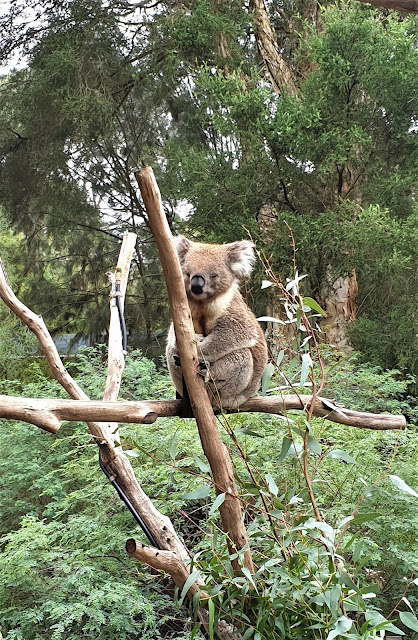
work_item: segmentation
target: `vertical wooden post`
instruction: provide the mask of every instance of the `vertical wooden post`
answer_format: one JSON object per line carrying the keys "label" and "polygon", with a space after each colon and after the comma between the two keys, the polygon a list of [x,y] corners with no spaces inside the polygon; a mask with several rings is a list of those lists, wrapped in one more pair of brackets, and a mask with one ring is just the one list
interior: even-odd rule
{"label": "vertical wooden post", "polygon": [[[227,449],[221,440],[216,423],[215,416],[206,391],[203,379],[198,374],[198,357],[194,331],[180,265],[168,223],[163,210],[160,193],[151,167],[147,167],[135,173],[148,216],[149,224],[158,248],[168,292],[169,301],[183,373],[204,452],[210,465],[217,494],[225,493],[225,499],[219,510],[223,528],[229,539],[228,544],[232,553],[243,548],[249,542],[244,525],[240,502],[235,483],[232,463]],[[252,573],[254,569],[248,545],[244,555],[244,564]],[[237,572],[240,568],[239,562],[236,558],[232,564]]]}
{"label": "vertical wooden post", "polygon": [[[126,292],[131,261],[137,237],[135,233],[125,233],[123,237],[122,244],[119,255],[117,269],[120,269],[120,292],[116,291],[115,275],[108,274],[110,280],[112,284],[110,307],[109,337],[108,346],[108,367],[104,393],[103,398],[104,401],[116,401],[118,398],[122,376],[125,365],[125,354],[122,347],[122,331],[121,331],[119,314],[116,301],[116,296],[119,295],[121,308],[124,309],[124,301]],[[115,441],[120,443],[120,438],[117,424],[109,424]]]}

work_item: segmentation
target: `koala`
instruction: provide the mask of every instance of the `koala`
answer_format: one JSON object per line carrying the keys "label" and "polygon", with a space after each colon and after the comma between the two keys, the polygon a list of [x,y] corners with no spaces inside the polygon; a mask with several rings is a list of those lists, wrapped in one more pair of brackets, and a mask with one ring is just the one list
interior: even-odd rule
{"label": "koala", "polygon": [[[255,258],[253,244],[246,240],[220,245],[193,242],[182,236],[177,236],[175,242],[181,266],[197,343],[201,372],[205,377],[209,396],[213,406],[229,409],[237,408],[255,393],[259,387],[262,375],[267,362],[267,347],[263,333],[255,317],[246,304],[239,291],[239,282],[251,273]],[[168,335],[166,354],[169,372],[178,393],[183,395],[182,371],[177,349],[174,328],[172,323]]]}

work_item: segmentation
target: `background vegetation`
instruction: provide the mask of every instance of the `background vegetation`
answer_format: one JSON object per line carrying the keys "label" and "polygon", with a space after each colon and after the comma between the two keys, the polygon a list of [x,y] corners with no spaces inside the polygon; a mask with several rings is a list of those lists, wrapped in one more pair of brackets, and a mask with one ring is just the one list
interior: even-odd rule
{"label": "background vegetation", "polygon": [[[163,194],[166,214],[174,230],[211,241],[231,241],[251,233],[281,279],[290,275],[290,251],[285,220],[293,229],[297,244],[299,270],[309,274],[308,290],[329,311],[336,278],[354,277],[358,284],[357,321],[348,327],[340,309],[338,323],[364,358],[384,367],[396,367],[417,374],[416,302],[417,214],[415,194],[417,158],[418,74],[416,18],[354,2],[318,4],[309,0],[268,2],[266,16],[277,44],[275,58],[285,72],[272,75],[262,47],[264,33],[257,21],[256,2],[193,0],[177,3],[160,1],[136,3],[93,0],[23,2],[15,0],[0,18],[1,39],[0,56],[5,64],[20,64],[3,76],[0,86],[0,207],[2,228],[23,234],[15,271],[20,295],[43,314],[52,330],[97,338],[107,331],[107,288],[102,274],[115,262],[119,237],[127,228],[138,233],[137,252],[127,299],[127,318],[133,347],[160,349],[157,335],[168,326],[166,304],[161,292],[161,275],[145,213],[132,180],[132,168],[143,163],[153,165]],[[254,287],[252,303],[264,312],[265,301]]]}
{"label": "background vegetation", "polygon": [[[256,19],[256,1],[113,2],[90,0],[24,2],[15,0],[0,15],[0,57],[5,66],[0,82],[0,253],[16,293],[43,317],[52,333],[88,337],[95,346],[105,340],[108,317],[108,291],[103,274],[115,264],[123,231],[132,230],[139,235],[125,304],[130,348],[143,350],[130,352],[123,385],[124,399],[167,397],[173,390],[160,362],[168,316],[160,269],[145,213],[132,180],[133,167],[151,163],[157,175],[171,229],[199,239],[224,243],[250,234],[280,280],[293,276],[289,226],[297,243],[297,267],[306,276],[303,290],[332,314],[336,283],[356,282],[355,322],[336,311],[342,339],[357,350],[350,355],[322,346],[327,376],[324,394],[354,409],[407,414],[412,427],[400,434],[349,429],[316,419],[310,424],[309,468],[324,527],[315,524],[301,467],[304,417],[231,416],[219,420],[233,455],[257,568],[254,580],[232,576],[213,502],[210,480],[193,425],[179,420],[160,420],[152,427],[123,426],[124,445],[130,452],[140,483],[181,532],[209,586],[216,616],[245,625],[244,640],[347,637],[369,639],[403,631],[412,639],[418,631],[417,524],[416,413],[418,212],[416,203],[418,95],[417,18],[353,2],[272,1],[264,4],[283,73],[273,75],[262,49],[263,32]],[[96,449],[80,424],[66,424],[55,440],[23,423],[1,422],[0,621],[5,640],[174,638],[199,637],[191,612],[174,600],[170,581],[136,566],[121,553],[127,537],[142,536],[98,469]],[[33,340],[4,307],[0,311],[0,393],[54,398],[63,392],[50,378]],[[101,397],[105,348],[100,346],[65,361],[90,397]],[[285,347],[285,356],[269,386],[282,386],[285,379],[300,384],[300,356],[309,351],[299,344]],[[261,290],[261,265],[246,292],[251,306],[263,316],[268,308],[282,315],[273,288]],[[326,343],[329,330],[324,320],[321,333]],[[395,618],[395,628],[382,617]]]}
{"label": "background vegetation", "polygon": [[[303,417],[293,414],[288,420],[251,414],[220,419],[226,443],[230,446],[237,471],[237,480],[246,506],[252,548],[259,571],[253,606],[262,638],[302,637],[327,638],[341,612],[336,604],[341,592],[348,612],[350,600],[364,596],[368,611],[388,615],[395,606],[407,613],[418,607],[418,588],[416,579],[418,499],[389,480],[389,475],[399,476],[411,487],[418,487],[417,464],[418,439],[414,430],[405,433],[375,432],[339,426],[317,418],[313,421],[310,464],[318,505],[325,520],[321,534],[326,539],[335,528],[340,568],[329,574],[329,553],[320,558],[314,529],[309,529],[311,509],[300,465]],[[132,563],[122,552],[127,538],[143,536],[99,469],[96,449],[82,424],[66,423],[55,439],[29,425],[4,420],[0,433],[2,490],[0,494],[1,529],[0,580],[0,607],[4,639],[141,638],[190,638],[194,617],[173,603],[172,582]],[[193,423],[177,419],[160,419],[152,426],[122,426],[123,444],[130,453],[140,483],[162,511],[170,516],[188,546],[196,552],[196,561],[209,585],[222,585],[223,601],[216,603],[223,617],[236,622],[244,585],[231,576],[215,510],[210,513],[213,500],[210,481]],[[327,355],[328,395],[354,408],[396,412],[412,410],[405,396],[406,384],[396,372],[383,372],[369,365],[359,365],[356,354],[342,361]],[[172,395],[170,380],[150,361],[135,352],[129,356],[122,389],[125,400]],[[0,392],[31,397],[55,397],[63,395],[61,388],[44,373],[42,363],[26,360],[24,380],[6,380],[0,384]],[[92,398],[100,398],[103,381],[103,349],[85,351],[70,361],[69,370]],[[275,539],[267,519],[263,516],[260,486],[277,521]],[[278,621],[275,629],[261,624],[263,613],[268,621]],[[354,512],[354,519],[344,533],[344,520]],[[310,571],[307,575],[304,554],[311,554]],[[294,552],[285,563],[282,555],[294,545]],[[408,583],[407,601],[399,601]],[[374,638],[372,631],[354,637]],[[248,467],[256,474],[256,484],[248,474]],[[290,363],[281,369],[291,376]],[[408,637],[413,637],[411,627],[404,627]]]}

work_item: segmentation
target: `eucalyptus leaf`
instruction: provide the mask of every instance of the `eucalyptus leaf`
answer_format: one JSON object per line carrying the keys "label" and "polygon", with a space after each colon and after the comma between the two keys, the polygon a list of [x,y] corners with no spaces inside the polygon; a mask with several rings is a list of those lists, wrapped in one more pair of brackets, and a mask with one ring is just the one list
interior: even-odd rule
{"label": "eucalyptus leaf", "polygon": [[418,493],[403,481],[399,476],[395,475],[389,475],[389,477],[392,482],[396,487],[409,494],[415,497],[418,497]]}
{"label": "eucalyptus leaf", "polygon": [[279,455],[278,460],[279,462],[283,461],[288,454],[290,448],[292,444],[292,440],[287,436],[284,436],[282,443],[281,451]]}
{"label": "eucalyptus leaf", "polygon": [[326,313],[315,300],[310,297],[304,297],[303,300],[303,304],[325,317],[326,317]]}
{"label": "eucalyptus leaf", "polygon": [[311,357],[309,353],[305,353],[303,354],[302,355],[302,365],[301,369],[300,382],[299,381],[300,386],[303,386],[308,377],[309,373],[310,370],[313,365],[313,363]]}
{"label": "eucalyptus leaf", "polygon": [[133,457],[135,458],[140,457],[140,453],[138,451],[134,450],[124,450],[125,455],[130,456],[128,457]]}
{"label": "eucalyptus leaf", "polygon": [[209,511],[209,515],[211,515],[216,511],[217,511],[220,506],[224,503],[225,499],[225,493],[222,493],[217,496]]}
{"label": "eucalyptus leaf", "polygon": [[171,441],[169,449],[169,453],[171,458],[173,461],[176,459],[178,451],[178,447],[177,440],[173,438]]}
{"label": "eucalyptus leaf", "polygon": [[194,453],[193,452],[192,456],[196,464],[201,471],[205,474],[210,472],[210,466],[198,456]]}
{"label": "eucalyptus leaf", "polygon": [[342,417],[347,418],[346,414],[337,406],[329,400],[321,397],[321,400],[322,404],[336,412],[340,414]]}
{"label": "eucalyptus leaf", "polygon": [[269,322],[276,323],[284,325],[287,323],[279,319],[269,316],[262,316],[257,318],[257,320],[260,322]]}
{"label": "eucalyptus leaf", "polygon": [[253,577],[251,573],[247,567],[242,567],[242,572],[245,576],[250,582],[255,589],[256,589],[256,585],[254,581]]}
{"label": "eucalyptus leaf", "polygon": [[307,445],[309,450],[313,453],[319,455],[321,455],[322,451],[322,448],[319,442],[314,438],[310,435],[308,437]]}
{"label": "eucalyptus leaf", "polygon": [[352,520],[352,524],[362,524],[369,521],[373,520],[383,515],[379,512],[372,512],[370,513],[358,513],[354,516]]}
{"label": "eucalyptus leaf", "polygon": [[243,427],[245,428],[241,428],[235,429],[235,434],[248,435],[255,437],[262,438],[264,438],[264,434],[262,433],[257,432],[252,429],[248,427]]}
{"label": "eucalyptus leaf", "polygon": [[356,464],[356,462],[350,455],[343,451],[339,449],[333,449],[335,450],[328,451],[325,457],[338,460],[345,462],[349,464]]}
{"label": "eucalyptus leaf", "polygon": [[179,603],[181,605],[191,586],[199,579],[200,575],[200,571],[198,570],[194,570],[188,577],[184,585],[180,596]]}
{"label": "eucalyptus leaf", "polygon": [[416,632],[418,632],[418,619],[413,613],[405,611],[400,611],[399,614],[400,619],[402,623],[403,624],[412,630]]}
{"label": "eucalyptus leaf", "polygon": [[214,624],[215,610],[214,603],[212,599],[209,599],[208,605],[209,613],[209,640],[213,640],[215,636],[214,634],[215,630],[214,629]]}
{"label": "eucalyptus leaf", "polygon": [[183,495],[183,499],[188,500],[192,500],[203,499],[207,497],[210,493],[211,492],[211,488],[207,485],[203,485],[193,491]]}
{"label": "eucalyptus leaf", "polygon": [[264,397],[265,395],[275,369],[274,365],[272,363],[268,363],[265,368],[263,374],[261,384],[261,393]]}
{"label": "eucalyptus leaf", "polygon": [[255,630],[251,627],[247,628],[247,629],[242,637],[242,640],[249,640],[249,638],[253,635],[254,631]]}
{"label": "eucalyptus leaf", "polygon": [[275,496],[279,495],[278,494],[278,488],[276,483],[274,479],[270,473],[269,472],[266,476],[266,480],[268,485],[269,491]]}
{"label": "eucalyptus leaf", "polygon": [[275,363],[276,367],[279,367],[283,359],[285,354],[284,350],[280,350],[280,351],[276,358]]}

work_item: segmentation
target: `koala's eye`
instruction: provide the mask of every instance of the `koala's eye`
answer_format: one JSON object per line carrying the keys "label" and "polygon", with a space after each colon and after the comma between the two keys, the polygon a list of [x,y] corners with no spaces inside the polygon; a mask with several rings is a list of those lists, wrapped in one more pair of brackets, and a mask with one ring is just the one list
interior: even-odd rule
{"label": "koala's eye", "polygon": [[214,279],[218,277],[218,274],[214,273],[212,273],[211,275],[211,279],[212,278]]}
{"label": "koala's eye", "polygon": [[186,275],[189,279],[190,277],[190,273],[186,273]]}

